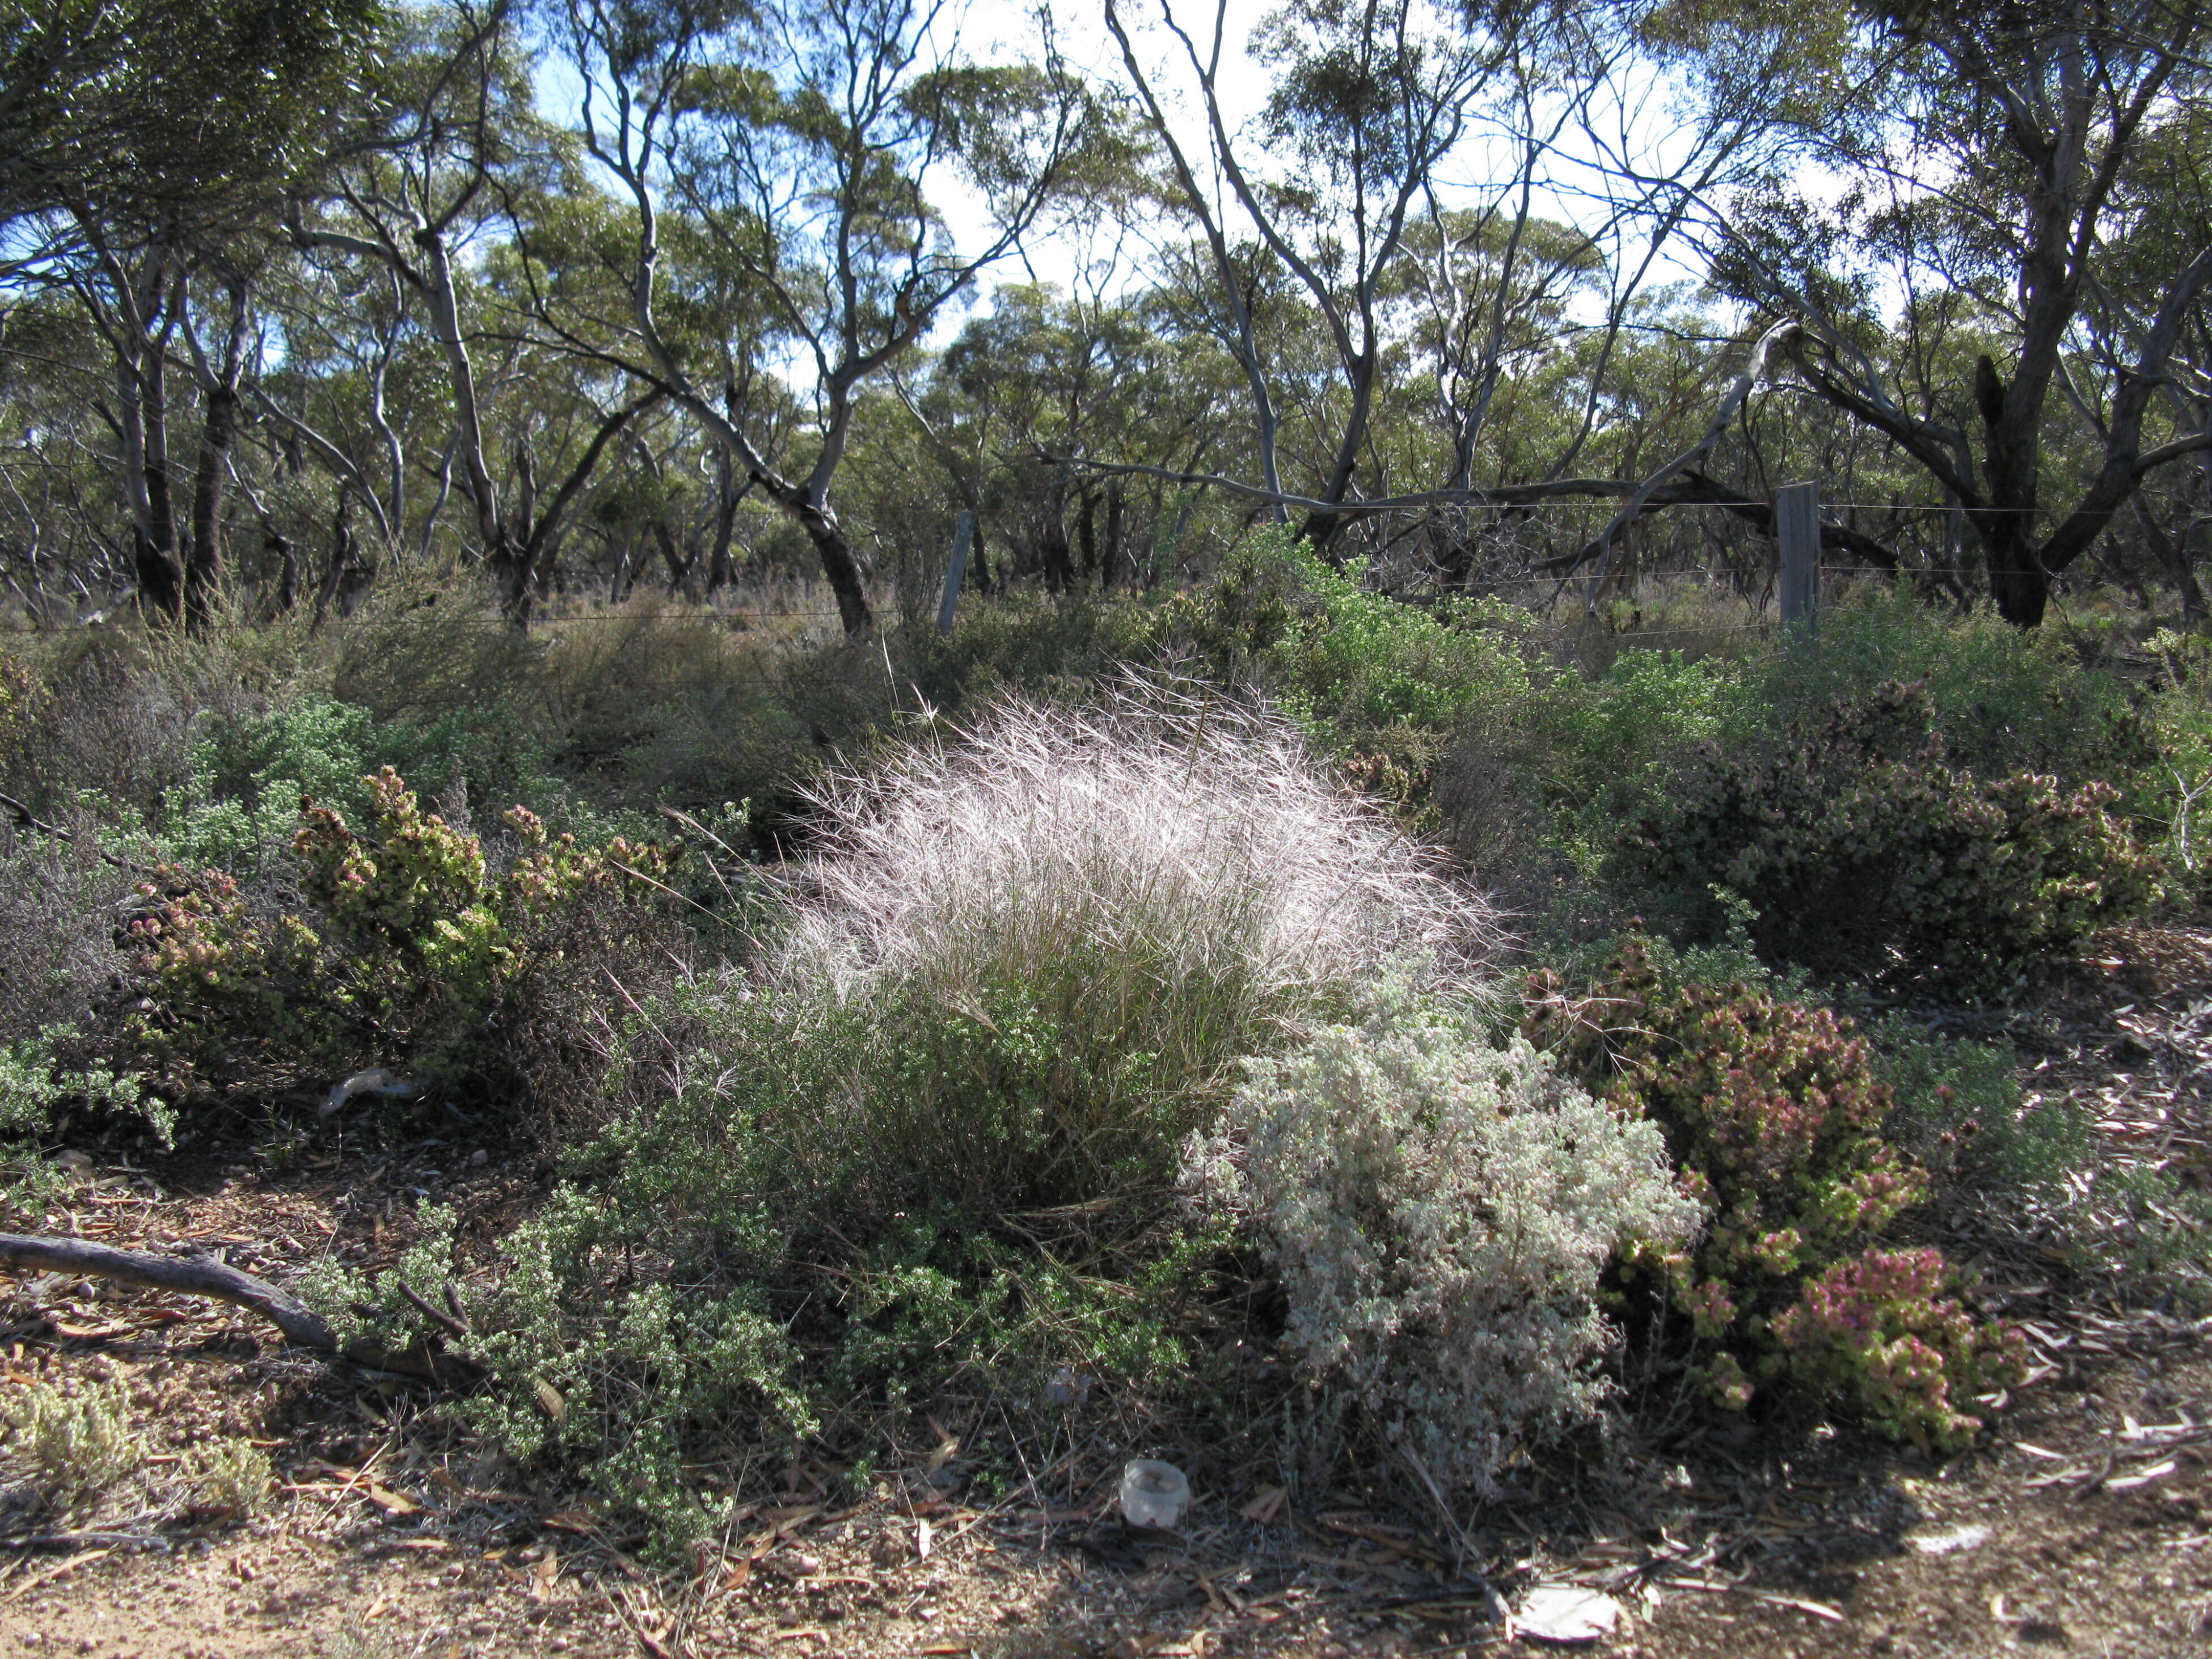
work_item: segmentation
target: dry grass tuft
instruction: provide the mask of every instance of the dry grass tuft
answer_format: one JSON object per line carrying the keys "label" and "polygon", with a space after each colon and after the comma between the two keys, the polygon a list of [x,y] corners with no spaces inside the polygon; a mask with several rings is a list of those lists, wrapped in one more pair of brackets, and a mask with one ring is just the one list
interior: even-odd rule
{"label": "dry grass tuft", "polygon": [[1370,804],[1340,787],[1282,718],[1192,687],[1132,680],[1099,705],[1073,708],[1003,700],[962,738],[928,741],[817,787],[826,851],[792,878],[792,919],[772,970],[787,989],[866,1014],[878,1053],[907,1057],[847,1092],[855,1142],[961,1167],[947,1176],[1009,1194],[1093,1194],[1171,1169],[1176,1142],[1225,1100],[1241,1056],[1277,1048],[1289,1034],[1352,1007],[1386,974],[1448,994],[1479,994],[1498,931],[1490,906],[1446,878]]}
{"label": "dry grass tuft", "polygon": [[786,963],[860,994],[892,984],[927,988],[949,1004],[972,999],[988,986],[1028,986],[1050,994],[1080,1028],[1115,1030],[1150,1013],[1190,1044],[1295,1010],[1345,1003],[1393,967],[1442,988],[1474,989],[1499,937],[1496,915],[1484,900],[1442,877],[1429,854],[1394,829],[1379,809],[1335,785],[1285,720],[1204,690],[1131,682],[1103,704],[1071,709],[1012,697],[998,703],[961,742],[918,744],[869,772],[833,774],[810,793],[828,822],[824,855],[807,867]]}

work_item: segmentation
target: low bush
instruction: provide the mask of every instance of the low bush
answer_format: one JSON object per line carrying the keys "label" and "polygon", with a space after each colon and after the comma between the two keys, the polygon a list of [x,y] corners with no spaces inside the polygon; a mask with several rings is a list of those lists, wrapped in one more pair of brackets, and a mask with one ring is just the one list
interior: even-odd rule
{"label": "low bush", "polygon": [[77,809],[92,810],[120,827],[140,830],[159,822],[164,798],[185,776],[187,732],[195,702],[151,662],[141,641],[122,631],[86,629],[43,647],[30,665],[38,683],[11,720],[11,739],[0,760],[0,786],[50,818]]}
{"label": "low bush", "polygon": [[[507,1082],[500,1042],[509,1030],[533,1028],[518,994],[544,988],[544,959],[561,953],[564,974],[585,979],[607,968],[635,971],[627,948],[655,934],[645,896],[664,883],[675,849],[617,841],[589,851],[567,835],[551,838],[536,816],[520,807],[506,815],[518,851],[504,872],[491,872],[481,842],[428,813],[389,768],[368,781],[374,836],[356,832],[335,807],[302,805],[292,849],[300,878],[296,904],[281,908],[222,872],[168,869],[140,886],[141,912],[131,925],[143,998],[134,1031],[153,1080],[167,1098],[195,1102],[240,1091],[258,1101],[375,1064],[419,1072],[430,1083],[471,1073],[495,1088]],[[579,929],[574,913],[592,905],[599,921]]]}
{"label": "low bush", "polygon": [[1890,1093],[1892,1107],[1882,1126],[1883,1138],[1929,1174],[1938,1194],[1955,1193],[1970,1204],[1996,1197],[2046,1205],[2062,1194],[2068,1176],[2082,1168],[2094,1146],[2093,1121],[2070,1093],[2054,1091],[2032,1102],[2025,1101],[2015,1072],[2016,1057],[2008,1045],[1942,1036],[1894,1012],[1865,1024],[1871,1069]]}
{"label": "low bush", "polygon": [[11,1397],[0,1413],[9,1430],[4,1444],[11,1460],[39,1500],[63,1512],[86,1507],[112,1487],[142,1471],[150,1448],[132,1425],[128,1389],[121,1382],[56,1385],[40,1379],[10,1392]]}
{"label": "low bush", "polygon": [[1669,980],[1640,942],[1631,940],[1599,981],[1576,995],[1549,973],[1533,981],[1524,1031],[1620,1109],[1647,1114],[1664,1132],[1669,1153],[1712,1219],[1692,1249],[1641,1251],[1639,1267],[1659,1274],[1711,1355],[1701,1372],[1717,1401],[1741,1409],[1765,1388],[1790,1384],[1819,1401],[1855,1407],[1874,1425],[1948,1449],[1982,1426],[1960,1405],[2005,1375],[2014,1341],[2002,1328],[1972,1322],[1948,1293],[1949,1270],[1934,1253],[1899,1255],[1885,1244],[1899,1217],[1929,1194],[1929,1176],[1881,1137],[1893,1104],[1851,1022],[1749,984]]}
{"label": "low bush", "polygon": [[2055,777],[2064,794],[2095,780],[2112,784],[2133,811],[2142,783],[2157,777],[2160,733],[2136,681],[2108,668],[2086,664],[2062,627],[2021,630],[1983,611],[1964,617],[1900,590],[1872,589],[1823,611],[1820,637],[1811,649],[1780,646],[1747,664],[1745,690],[1723,740],[1741,747],[1779,729],[1816,725],[1833,709],[1866,705],[1892,682],[1917,685],[1927,698],[1929,728],[1941,740],[1948,764],[1991,782],[2023,773]]}
{"label": "low bush", "polygon": [[1292,1342],[1313,1371],[1350,1395],[1385,1442],[1434,1483],[1494,1492],[1498,1472],[1529,1443],[1590,1417],[1606,1389],[1595,1368],[1618,1336],[1599,1310],[1599,1275],[1618,1250],[1680,1248],[1696,1230],[1699,1207],[1672,1184],[1658,1129],[1583,1094],[1524,1042],[1492,1048],[1461,1017],[1396,1010],[1359,1025],[1326,1026],[1287,1055],[1255,1061],[1217,1132],[1192,1144],[1187,1175],[1209,1201],[1253,1226],[1284,1284]]}
{"label": "low bush", "polygon": [[32,1036],[0,1042],[0,1213],[36,1226],[44,1221],[44,1202],[66,1184],[64,1174],[45,1157],[48,1148],[74,1118],[101,1128],[137,1130],[166,1148],[174,1139],[174,1115],[133,1079],[84,1058],[96,1046],[75,1027],[54,1026]]}
{"label": "low bush", "polygon": [[2159,866],[2112,815],[2116,792],[2095,781],[2066,793],[2052,777],[2022,773],[1988,781],[1950,764],[1923,689],[1891,682],[1860,704],[1836,708],[1778,742],[1747,753],[1708,747],[1660,798],[1624,825],[1611,872],[1623,888],[1667,906],[1692,935],[1716,936],[1726,921],[1722,896],[1740,896],[1755,908],[1750,934],[1763,952],[1828,974],[1879,974],[1905,965],[1962,993],[2006,991],[2038,962],[2073,947],[2096,927],[2140,911],[2158,891]]}
{"label": "low bush", "polygon": [[[87,814],[70,812],[61,825],[75,837],[70,841],[34,830],[0,830],[0,1041],[29,1036],[50,1026],[81,1023],[91,1028],[114,1013],[118,977],[127,962],[118,944],[120,909],[131,899],[137,877],[100,857],[109,847],[98,823]],[[148,850],[140,843],[125,840],[118,843],[135,852]]]}

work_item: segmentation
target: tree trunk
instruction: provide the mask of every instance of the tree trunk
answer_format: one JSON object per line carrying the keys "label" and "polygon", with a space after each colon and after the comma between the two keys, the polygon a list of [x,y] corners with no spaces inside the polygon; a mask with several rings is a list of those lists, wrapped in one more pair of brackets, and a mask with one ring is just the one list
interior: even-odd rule
{"label": "tree trunk", "polygon": [[[185,567],[184,599],[186,624],[195,629],[205,623],[219,603],[222,575],[222,521],[229,459],[239,422],[239,381],[243,371],[249,317],[245,279],[233,276],[225,287],[229,317],[219,362],[210,365],[199,349],[197,337],[187,333],[203,388],[204,415],[193,496],[191,529]],[[179,313],[185,289],[179,285]],[[189,318],[180,318],[189,331]]]}
{"label": "tree trunk", "polygon": [[1038,544],[1038,556],[1048,590],[1055,594],[1066,593],[1072,585],[1072,560],[1065,520],[1065,505],[1056,492],[1045,504]]}
{"label": "tree trunk", "polygon": [[862,571],[854,549],[836,519],[803,501],[779,502],[799,523],[815,548],[833,592],[844,631],[850,635],[864,633],[872,623],[872,611],[866,597]]}
{"label": "tree trunk", "polygon": [[726,448],[718,445],[716,452],[717,504],[705,594],[709,599],[732,581],[733,572],[731,554],[740,496],[735,486],[734,471]]}
{"label": "tree trunk", "polygon": [[264,533],[269,548],[278,557],[280,571],[278,586],[275,599],[276,615],[288,615],[297,604],[299,584],[299,563],[294,547],[289,538],[272,531]]}
{"label": "tree trunk", "polygon": [[1099,559],[1096,520],[1098,499],[1095,492],[1086,488],[1079,493],[1077,525],[1081,558],[1081,574],[1086,581],[1095,579],[1097,574]]}
{"label": "tree trunk", "polygon": [[664,514],[656,516],[652,528],[668,574],[669,593],[672,598],[680,594],[688,599],[696,600],[697,593],[692,578],[697,556],[685,556],[679,549],[672,530]]}
{"label": "tree trunk", "polygon": [[2185,627],[2201,621],[2205,614],[2204,599],[2189,557],[2190,525],[2185,522],[2178,538],[2160,524],[2147,498],[2138,490],[2132,501],[2140,525],[2155,557],[2179,593]]}
{"label": "tree trunk", "polygon": [[1124,501],[1121,483],[1117,477],[1108,485],[1105,539],[1101,573],[1101,591],[1111,591],[1122,559]]}
{"label": "tree trunk", "polygon": [[121,364],[126,424],[125,463],[137,473],[137,491],[143,498],[134,529],[134,564],[142,605],[161,618],[177,622],[183,615],[185,571],[177,550],[175,517],[167,465],[163,366],[159,350],[149,349],[136,363]]}
{"label": "tree trunk", "polygon": [[1989,508],[1976,516],[1993,602],[2003,619],[2022,629],[2039,626],[2046,607],[2051,586],[2050,575],[2037,556],[2034,534],[2038,453],[2035,428],[2040,409],[2028,410],[2023,424],[2017,387],[2008,387],[1986,354],[1977,362],[1974,391],[1985,434],[1985,469],[1989,484]]}
{"label": "tree trunk", "polygon": [[189,560],[185,568],[184,600],[187,625],[196,628],[205,623],[219,603],[222,577],[222,521],[228,458],[238,425],[238,395],[234,385],[218,383],[209,390],[195,484]]}

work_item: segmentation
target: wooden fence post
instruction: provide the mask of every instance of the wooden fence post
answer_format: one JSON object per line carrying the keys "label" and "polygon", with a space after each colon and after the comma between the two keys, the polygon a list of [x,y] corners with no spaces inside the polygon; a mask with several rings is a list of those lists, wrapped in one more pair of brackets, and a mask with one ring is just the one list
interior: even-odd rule
{"label": "wooden fence post", "polygon": [[1774,496],[1774,517],[1780,562],[1780,598],[1783,623],[1808,636],[1817,634],[1820,592],[1820,520],[1817,483],[1808,482],[1782,487]]}
{"label": "wooden fence post", "polygon": [[957,516],[951,551],[949,561],[938,622],[940,635],[949,635],[952,630],[958,599],[963,584],[965,568],[975,526],[975,514],[964,509]]}

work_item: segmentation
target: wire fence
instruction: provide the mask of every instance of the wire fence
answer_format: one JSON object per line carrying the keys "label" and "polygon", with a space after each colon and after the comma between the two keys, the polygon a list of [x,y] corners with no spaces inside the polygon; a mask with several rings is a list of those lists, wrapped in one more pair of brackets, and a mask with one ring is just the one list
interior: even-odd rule
{"label": "wire fence", "polygon": [[[1345,503],[1349,521],[1341,544],[1356,556],[1369,557],[1379,586],[1404,598],[1408,586],[1444,593],[1550,595],[1553,603],[1577,588],[1620,587],[1657,580],[1729,584],[1744,598],[1775,580],[1778,561],[1765,550],[1734,564],[1675,563],[1638,551],[1624,558],[1618,532],[1570,562],[1554,554],[1528,568],[1529,547],[1498,528],[1540,518],[1553,524],[1568,516],[1612,525],[1620,504],[1602,496],[1521,502],[1480,500],[1403,506],[1364,513],[1358,501]],[[836,607],[743,601],[675,609],[659,603],[656,583],[650,611],[625,600],[603,601],[617,608],[568,615],[542,615],[535,624],[550,638],[576,629],[637,627],[646,614],[667,623],[707,623],[726,627],[837,622],[842,615]],[[1773,500],[1747,497],[1663,502],[1631,522],[1646,527],[1667,517],[1723,514],[1725,526],[1764,542],[1772,536],[1772,526],[1747,521],[1747,513],[1772,514]],[[1965,504],[1823,499],[1818,504],[1823,530],[1846,513],[1939,520],[1983,514],[2015,514],[2017,509]],[[1192,573],[1179,549],[1156,544],[1119,560],[1146,591],[1177,585]],[[1820,562],[1821,574],[1836,577],[1893,576],[1905,568],[1942,570],[1928,549],[1907,550],[1894,567],[1873,560]],[[56,601],[48,623],[21,612],[0,621],[0,633],[27,635],[76,623],[75,605]],[[102,611],[131,603],[127,594],[107,601]],[[972,592],[981,584],[971,569],[966,586]],[[1595,568],[1600,552],[1611,556],[1604,568]],[[1522,568],[1511,569],[1516,550],[1523,557]],[[1024,571],[1025,586],[1037,574]]]}

